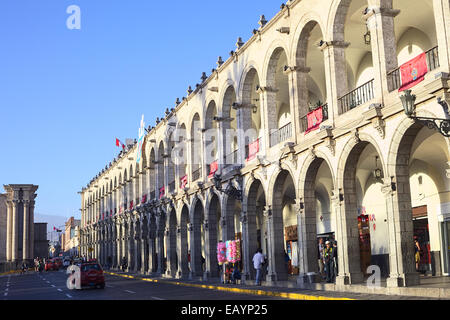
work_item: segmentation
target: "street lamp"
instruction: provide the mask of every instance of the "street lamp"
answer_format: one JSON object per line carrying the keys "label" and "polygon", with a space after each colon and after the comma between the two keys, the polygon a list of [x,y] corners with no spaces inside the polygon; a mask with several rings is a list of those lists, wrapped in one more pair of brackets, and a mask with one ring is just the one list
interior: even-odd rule
{"label": "street lamp", "polygon": [[[415,114],[415,105],[416,95],[411,94],[411,90],[406,90],[404,95],[400,96],[403,105],[404,111],[408,118],[409,118],[428,127],[430,129],[434,129],[438,131],[442,135],[447,138],[450,137],[450,119],[435,118],[427,117],[417,117]],[[438,102],[442,107],[445,113],[448,115],[448,106],[446,102],[438,98]]]}
{"label": "street lamp", "polygon": [[213,181],[214,185],[217,190],[230,196],[236,199],[237,200],[242,201],[242,191],[237,189],[232,185],[231,180],[228,184],[226,189],[224,190],[222,189],[221,180],[222,182],[221,175],[216,173],[215,173],[213,177]]}

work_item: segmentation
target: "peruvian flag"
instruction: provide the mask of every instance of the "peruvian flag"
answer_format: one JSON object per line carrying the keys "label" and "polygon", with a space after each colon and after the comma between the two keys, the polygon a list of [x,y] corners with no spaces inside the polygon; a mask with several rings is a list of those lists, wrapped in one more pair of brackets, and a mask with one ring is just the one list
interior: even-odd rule
{"label": "peruvian flag", "polygon": [[125,149],[125,145],[117,138],[116,139],[116,146],[118,147],[122,146],[123,149]]}
{"label": "peruvian flag", "polygon": [[424,78],[428,71],[427,61],[426,57],[426,53],[423,53],[418,56],[402,65],[400,69],[402,84],[400,88],[399,87],[399,92],[409,89],[424,80]]}
{"label": "peruvian flag", "polygon": [[323,120],[323,107],[320,107],[308,113],[307,116],[308,127],[305,133],[305,135],[314,130],[318,129]]}

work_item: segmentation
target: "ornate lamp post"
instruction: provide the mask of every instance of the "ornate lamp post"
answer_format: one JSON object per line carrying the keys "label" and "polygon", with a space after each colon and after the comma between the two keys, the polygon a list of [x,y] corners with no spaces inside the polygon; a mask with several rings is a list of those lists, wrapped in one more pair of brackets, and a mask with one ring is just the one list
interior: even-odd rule
{"label": "ornate lamp post", "polygon": [[[406,90],[404,95],[400,96],[404,109],[405,113],[407,117],[426,126],[430,129],[436,130],[445,137],[450,137],[450,119],[446,119],[426,117],[417,117],[415,114],[415,105],[416,95],[411,94],[411,90]],[[438,98],[438,102],[443,108],[445,113],[448,114],[448,107],[446,102]]]}
{"label": "ornate lamp post", "polygon": [[232,185],[231,180],[230,182],[225,190],[222,189],[221,180],[222,182],[221,175],[216,173],[215,173],[213,177],[213,181],[214,185],[217,190],[226,194],[234,198],[239,201],[242,201],[242,191],[237,189]]}

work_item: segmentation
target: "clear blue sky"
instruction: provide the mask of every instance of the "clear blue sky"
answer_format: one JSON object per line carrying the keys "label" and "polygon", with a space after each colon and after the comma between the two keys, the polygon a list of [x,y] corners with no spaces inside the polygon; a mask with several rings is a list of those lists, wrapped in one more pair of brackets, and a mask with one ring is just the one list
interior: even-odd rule
{"label": "clear blue sky", "polygon": [[[227,59],[239,36],[245,41],[251,37],[253,28],[258,28],[259,15],[264,14],[268,20],[278,12],[282,1],[258,0],[201,1],[99,0],[1,0],[0,5],[0,127],[2,152],[0,158],[0,193],[4,184],[28,183],[39,185],[36,214],[79,217],[80,198],[77,192],[118,154],[114,139],[136,138],[141,115],[145,115],[146,125],[154,125],[156,117],[163,115],[165,108],[174,106],[176,98],[185,96],[189,84],[194,88],[204,70],[209,75],[219,55]],[[78,5],[81,10],[81,30],[68,30],[66,8],[71,5]]]}

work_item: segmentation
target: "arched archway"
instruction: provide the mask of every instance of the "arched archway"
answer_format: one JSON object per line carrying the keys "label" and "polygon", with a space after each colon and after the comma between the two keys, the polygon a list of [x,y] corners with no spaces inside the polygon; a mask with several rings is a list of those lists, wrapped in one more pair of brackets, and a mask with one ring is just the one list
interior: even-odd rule
{"label": "arched archway", "polygon": [[244,245],[242,255],[244,270],[243,274],[246,280],[255,279],[256,273],[252,261],[253,256],[260,247],[264,255],[268,256],[268,238],[266,221],[264,212],[268,212],[266,201],[266,194],[260,179],[252,179],[246,189],[243,205],[244,214],[243,212],[242,234]]}
{"label": "arched archway", "polygon": [[204,228],[203,224],[204,218],[204,213],[203,206],[200,200],[198,198],[194,201],[195,204],[192,211],[189,228],[190,234],[190,246],[189,244],[190,252],[190,274],[191,278],[203,277],[204,245],[203,247],[205,237],[204,236]]}
{"label": "arched archway", "polygon": [[267,95],[267,119],[269,134],[269,140],[270,148],[291,138],[292,136],[292,121],[288,75],[284,72],[288,62],[287,54],[283,48],[279,47],[272,52],[267,69],[266,81],[268,90]]}
{"label": "arched archway", "polygon": [[[243,159],[243,164],[246,159],[250,160],[253,159],[256,154],[260,151],[260,142],[255,142],[263,137],[262,126],[262,117],[260,95],[257,90],[260,86],[260,82],[257,70],[255,68],[251,68],[246,74],[242,89],[242,99],[243,107],[241,111],[242,124],[241,126],[244,131],[244,139],[242,142],[245,147],[245,153],[240,152]],[[250,144],[253,144],[251,150],[250,149]]]}
{"label": "arched archway", "polygon": [[[344,150],[344,154],[341,158],[340,165],[343,169],[341,179],[343,189],[343,204],[337,217],[340,222],[337,226],[337,236],[339,264],[339,272],[338,277],[339,281],[353,283],[360,283],[368,272],[368,266],[377,264],[383,273],[387,275],[389,263],[389,225],[386,210],[386,200],[381,191],[384,184],[383,180],[385,173],[383,160],[380,156],[379,147],[372,142],[364,140],[352,145],[348,144]],[[375,224],[371,223],[372,218],[380,222]],[[345,215],[342,219],[339,214]]]}
{"label": "arched archway", "polygon": [[267,228],[269,241],[268,243],[269,267],[268,276],[271,281],[284,281],[288,280],[288,272],[292,273],[291,266],[287,261],[288,251],[292,249],[292,239],[285,239],[289,232],[290,228],[297,230],[296,190],[294,182],[289,171],[285,170],[281,170],[277,175],[273,187],[271,209],[268,213],[267,218]]}

